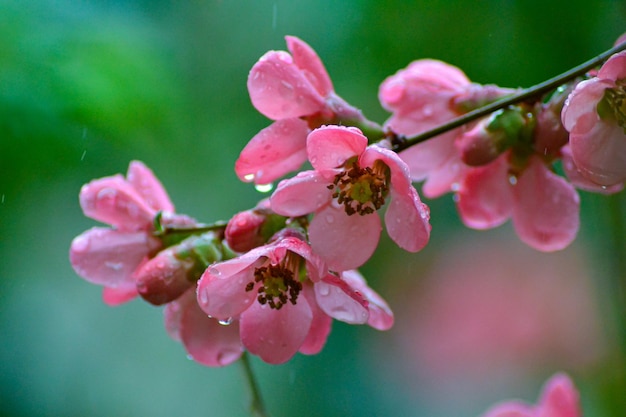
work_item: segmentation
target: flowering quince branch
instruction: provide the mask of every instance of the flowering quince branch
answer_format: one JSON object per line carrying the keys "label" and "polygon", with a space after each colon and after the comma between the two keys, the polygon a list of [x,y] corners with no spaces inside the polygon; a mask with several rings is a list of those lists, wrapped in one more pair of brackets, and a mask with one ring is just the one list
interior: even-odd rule
{"label": "flowering quince branch", "polygon": [[[383,298],[369,287],[357,269],[369,260],[377,248],[383,224],[378,212],[383,210],[387,235],[401,248],[416,253],[427,245],[431,232],[429,207],[423,203],[412,182],[423,182],[422,193],[430,199],[451,191],[464,224],[475,229],[494,228],[511,218],[520,240],[541,251],[561,250],[572,242],[579,227],[579,197],[575,188],[608,194],[623,190],[626,173],[626,36],[622,36],[614,48],[586,63],[525,91],[472,83],[460,69],[437,60],[418,60],[384,80],[378,93],[382,106],[393,113],[382,126],[365,118],[360,111],[339,97],[317,53],[303,41],[292,36],[286,37],[288,51],[269,51],[251,68],[247,84],[253,106],[274,122],[251,139],[235,162],[235,172],[241,180],[265,186],[299,169],[307,160],[312,168],[280,181],[271,196],[228,220],[205,224],[176,212],[163,186],[149,168],[139,161],[131,161],[126,178],[119,174],[92,181],[82,187],[79,198],[84,214],[111,227],[94,227],[72,240],[69,259],[78,276],[103,287],[103,301],[113,307],[139,296],[153,305],[163,305],[166,332],[185,347],[190,359],[207,366],[226,366],[240,359],[252,394],[252,413],[267,415],[248,358],[248,352],[273,365],[288,362],[297,352],[308,355],[319,353],[327,340],[333,319],[383,330],[391,329],[395,316]],[[487,417],[580,417],[577,393],[568,377],[560,374],[547,383],[538,405],[506,404],[489,411]],[[560,160],[567,179],[557,175],[553,165]],[[562,85],[589,73],[589,78],[575,85]]]}
{"label": "flowering quince branch", "polygon": [[626,42],[622,42],[601,54],[561,74],[534,86],[507,97],[501,99],[467,113],[435,128],[410,138],[394,137],[392,141],[394,151],[399,152],[412,146],[449,131],[512,105],[539,98],[543,95],[560,87],[572,80],[584,75],[605,61],[611,56],[626,49]]}

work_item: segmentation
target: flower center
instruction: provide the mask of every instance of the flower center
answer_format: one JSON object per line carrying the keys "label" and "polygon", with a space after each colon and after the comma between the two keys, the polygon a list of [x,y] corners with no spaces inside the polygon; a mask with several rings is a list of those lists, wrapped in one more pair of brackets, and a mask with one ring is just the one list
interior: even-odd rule
{"label": "flower center", "polygon": [[299,276],[299,268],[301,257],[288,251],[285,257],[278,265],[269,264],[256,268],[254,274],[254,281],[247,284],[245,289],[247,292],[252,291],[257,283],[261,283],[258,289],[257,301],[261,304],[267,304],[272,308],[278,310],[284,306],[288,301],[295,305],[300,292],[302,289],[302,283],[298,280]]}
{"label": "flower center", "polygon": [[[607,88],[602,101],[600,102],[599,107],[605,104],[603,109],[599,109],[601,117],[607,113],[615,118],[619,126],[623,128],[626,134],[626,88],[624,80],[619,80],[615,88]],[[604,114],[602,114],[602,110],[604,110]]]}
{"label": "flower center", "polygon": [[334,179],[333,184],[328,185],[329,189],[334,190],[332,197],[337,199],[337,202],[344,205],[345,212],[349,215],[357,213],[361,215],[370,214],[379,209],[384,205],[386,196],[389,190],[387,176],[387,166],[382,162],[377,160],[372,167],[367,167],[361,168],[356,161],[347,165],[347,169],[337,174]]}

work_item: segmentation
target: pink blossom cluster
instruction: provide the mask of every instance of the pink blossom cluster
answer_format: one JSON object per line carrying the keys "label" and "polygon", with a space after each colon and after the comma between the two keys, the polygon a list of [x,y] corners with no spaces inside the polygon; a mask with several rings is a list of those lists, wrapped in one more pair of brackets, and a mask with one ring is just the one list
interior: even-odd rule
{"label": "pink blossom cluster", "polygon": [[[143,163],[131,162],[127,176],[115,175],[90,182],[80,191],[80,202],[85,215],[112,227],[94,227],[73,240],[70,251],[71,266],[86,280],[104,287],[104,302],[115,306],[139,295],[150,303],[164,306],[167,333],[182,343],[191,358],[210,367],[230,364],[247,351],[272,364],[284,363],[297,353],[316,354],[324,347],[334,319],[387,331],[395,319],[385,300],[368,286],[358,270],[376,251],[383,226],[393,242],[406,251],[417,252],[427,245],[431,232],[429,207],[422,202],[413,182],[423,182],[421,190],[430,199],[452,191],[462,222],[474,229],[491,229],[511,219],[519,238],[528,245],[544,252],[562,249],[572,242],[579,228],[579,196],[576,188],[605,193],[621,191],[626,175],[626,51],[613,56],[585,81],[505,108],[419,144],[410,144],[410,138],[490,103],[515,94],[518,90],[472,83],[460,69],[437,60],[418,60],[386,79],[380,87],[379,100],[392,115],[380,126],[336,94],[329,76],[316,52],[298,37],[286,37],[288,51],[268,51],[251,69],[247,84],[253,106],[274,122],[250,139],[234,165],[239,179],[262,186],[281,179],[272,195],[253,208],[237,213],[229,221],[205,225],[176,212],[161,183]],[[568,378],[561,375],[550,380],[537,407],[514,402],[498,406],[486,414],[490,417],[579,416],[576,394]],[[310,167],[285,180],[285,176],[306,165]]]}

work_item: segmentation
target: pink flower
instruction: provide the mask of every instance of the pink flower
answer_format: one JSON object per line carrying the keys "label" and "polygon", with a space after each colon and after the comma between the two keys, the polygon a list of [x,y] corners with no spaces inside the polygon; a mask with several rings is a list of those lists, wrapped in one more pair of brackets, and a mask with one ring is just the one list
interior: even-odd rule
{"label": "pink flower", "polygon": [[76,273],[88,281],[106,287],[102,297],[107,304],[114,305],[130,300],[137,295],[133,273],[139,266],[158,251],[162,245],[160,241],[152,235],[153,221],[159,211],[163,213],[162,220],[165,224],[187,225],[193,222],[191,218],[173,214],[174,208],[165,190],[149,168],[139,161],[134,161],[130,163],[126,179],[118,175],[95,180],[83,186],[80,193],[80,204],[86,216],[113,226],[113,228],[94,227],[75,238],[72,242],[70,250],[70,261]]}
{"label": "pink flower", "polygon": [[582,417],[582,412],[580,404],[579,395],[571,379],[566,374],[560,373],[551,377],[543,386],[540,398],[536,405],[529,404],[515,400],[502,403],[493,407],[484,414],[483,417]]}
{"label": "pink flower", "polygon": [[286,362],[298,351],[305,354],[315,354],[321,350],[330,331],[331,317],[353,324],[368,323],[377,329],[387,329],[393,324],[393,317],[386,303],[370,289],[356,272],[346,273],[346,277],[329,274],[322,260],[313,253],[310,246],[297,237],[285,237],[230,260],[214,264],[205,271],[198,284],[197,297],[201,309],[210,316],[223,321],[238,321],[241,340],[245,348],[268,363],[277,364]]}
{"label": "pink flower", "polygon": [[[379,92],[379,98],[383,107],[394,113],[385,123],[385,127],[398,134],[406,136],[413,136],[436,127],[461,115],[466,112],[511,93],[512,90],[490,85],[484,86],[472,83],[460,69],[440,61],[428,59],[413,61],[408,67],[387,78],[381,85]],[[431,198],[437,197],[451,190],[463,173],[464,166],[454,145],[455,139],[463,132],[463,128],[458,128],[400,152],[400,156],[410,169],[410,176],[413,181],[425,181],[422,190],[425,195]]]}
{"label": "pink flower", "polygon": [[626,107],[625,102],[626,94],[626,50],[610,57],[597,73],[597,77],[579,83],[568,98],[562,112],[562,123],[570,133],[570,144],[573,160],[582,175],[597,184],[607,186],[623,183],[626,179]]}
{"label": "pink flower", "polygon": [[244,351],[239,336],[239,322],[220,322],[207,316],[198,305],[194,286],[174,301],[167,304],[164,310],[165,327],[168,333],[173,339],[182,343],[187,351],[191,359],[207,366],[225,366],[237,360]]}
{"label": "pink flower", "polygon": [[515,229],[521,240],[533,248],[543,251],[553,251],[563,249],[573,241],[579,228],[579,196],[574,187],[563,178],[553,173],[538,156],[531,156],[527,165],[519,175],[513,176],[509,170],[508,154],[504,154],[490,164],[468,170],[461,181],[456,195],[457,207],[464,224],[475,229],[487,229],[499,226],[511,217]]}
{"label": "pink flower", "polygon": [[300,167],[306,160],[306,137],[310,130],[310,126],[318,126],[325,121],[328,123],[336,118],[352,120],[364,120],[361,112],[348,104],[335,94],[331,80],[319,57],[309,45],[294,36],[286,36],[286,42],[291,55],[284,51],[269,51],[251,69],[248,79],[248,89],[252,103],[258,111],[276,122],[258,133],[243,149],[235,165],[235,170],[240,180],[260,184],[267,184]]}
{"label": "pink flower", "polygon": [[356,268],[368,260],[377,246],[381,228],[380,219],[375,212],[389,200],[385,220],[389,236],[402,248],[411,252],[417,252],[425,246],[429,239],[430,229],[428,207],[422,203],[409,178],[408,167],[394,152],[376,145],[367,146],[367,139],[358,128],[335,126],[325,126],[312,131],[307,138],[307,153],[314,170],[301,172],[296,177],[281,181],[270,199],[272,210],[278,214],[291,217],[297,217],[315,213],[309,227],[309,238],[314,251],[324,259],[332,270],[342,271]]}

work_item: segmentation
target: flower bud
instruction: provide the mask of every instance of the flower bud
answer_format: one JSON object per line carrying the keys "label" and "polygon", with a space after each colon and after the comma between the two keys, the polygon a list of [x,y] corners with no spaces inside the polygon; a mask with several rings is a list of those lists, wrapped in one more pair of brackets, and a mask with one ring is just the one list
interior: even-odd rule
{"label": "flower bud", "polygon": [[285,226],[286,218],[275,214],[269,209],[269,200],[266,199],[261,201],[254,209],[244,211],[234,215],[228,223],[225,230],[225,239],[231,249],[237,252],[246,252],[254,248],[265,244],[274,234]]}
{"label": "flower bud", "polygon": [[475,127],[461,135],[456,142],[457,147],[461,153],[461,158],[466,165],[475,166],[485,165],[496,159],[501,153],[497,145],[504,140],[503,133],[499,131],[491,132],[487,129],[487,122],[479,122]]}
{"label": "flower bud", "polygon": [[155,305],[161,305],[172,301],[176,299],[196,283],[205,269],[212,263],[222,259],[222,254],[217,246],[218,242],[213,233],[209,232],[201,236],[192,236],[184,240],[179,244],[161,251],[153,258],[143,264],[135,271],[134,276],[138,293],[147,301]]}

